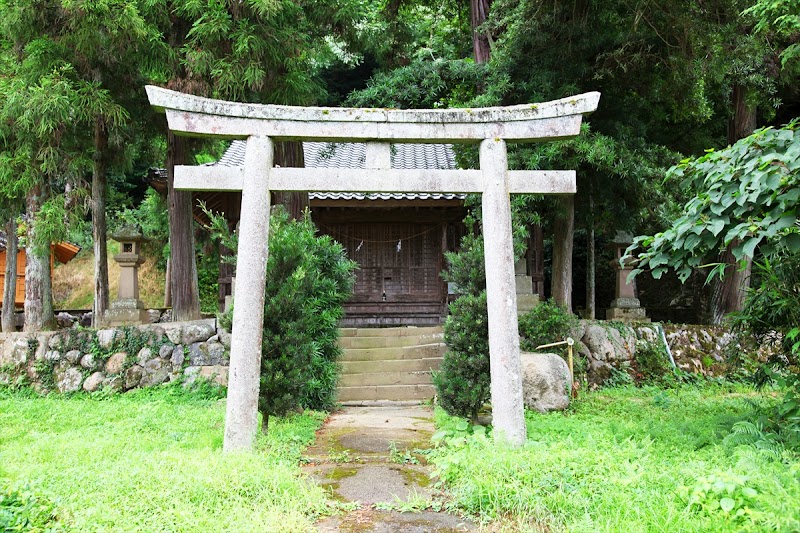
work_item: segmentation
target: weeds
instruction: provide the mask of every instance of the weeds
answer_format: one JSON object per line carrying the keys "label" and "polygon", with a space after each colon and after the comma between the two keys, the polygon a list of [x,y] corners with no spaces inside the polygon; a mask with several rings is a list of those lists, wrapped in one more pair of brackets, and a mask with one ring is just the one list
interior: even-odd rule
{"label": "weeds", "polygon": [[373,505],[376,510],[395,511],[407,513],[417,513],[429,510],[436,512],[441,511],[444,507],[443,501],[431,499],[420,493],[414,491],[404,500],[396,496],[392,502],[379,502]]}
{"label": "weeds", "polygon": [[46,531],[51,533],[63,530],[59,523],[55,504],[33,492],[30,487],[26,485],[16,488],[0,480],[0,531],[7,532],[24,531],[31,532]]}
{"label": "weeds", "polygon": [[[683,531],[800,530],[800,509],[788,503],[800,500],[800,458],[782,453],[780,462],[770,458],[765,446],[744,445],[724,436],[747,432],[738,422],[752,414],[754,402],[761,409],[777,401],[736,383],[708,384],[701,386],[677,385],[672,389],[623,387],[582,394],[567,412],[544,415],[527,413],[528,440],[521,449],[499,446],[480,429],[476,434],[465,420],[449,417],[437,409],[438,445],[430,456],[441,486],[447,490],[458,508],[483,520],[511,519],[553,531]],[[763,440],[759,431],[750,436]]]}
{"label": "weeds", "polygon": [[310,531],[315,517],[332,512],[324,490],[301,477],[298,466],[301,450],[312,441],[324,415],[312,412],[272,420],[269,435],[259,435],[255,454],[221,454],[225,407],[210,390],[186,391],[180,385],[137,390],[124,395],[36,396],[28,393],[0,392],[0,476],[14,484],[34,483],[37,495],[57,502],[62,525],[66,530],[79,532],[126,531],[204,532],[209,531]]}
{"label": "weeds", "polygon": [[412,464],[417,465],[420,463],[412,451],[407,449],[402,451],[398,450],[395,442],[391,441],[389,444],[389,457],[392,462],[399,464]]}

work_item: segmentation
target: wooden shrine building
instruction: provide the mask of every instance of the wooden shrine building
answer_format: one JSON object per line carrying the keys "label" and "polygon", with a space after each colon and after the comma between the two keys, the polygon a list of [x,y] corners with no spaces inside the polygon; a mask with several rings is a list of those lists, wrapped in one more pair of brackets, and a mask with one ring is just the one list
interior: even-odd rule
{"label": "wooden shrine building", "polygon": [[[433,193],[387,193],[309,192],[312,219],[322,233],[329,235],[344,246],[350,259],[358,263],[353,297],[346,303],[342,326],[349,327],[415,325],[433,325],[441,323],[447,315],[447,304],[454,296],[439,274],[445,269],[444,252],[457,250],[465,229],[462,222],[466,212],[463,194]],[[360,143],[303,142],[305,168],[363,168],[366,155],[366,144]],[[444,144],[398,144],[393,146],[391,156],[392,169],[456,169],[453,146]],[[223,213],[233,228],[240,219],[241,192],[203,191],[194,193],[197,202],[202,201],[213,211]],[[526,257],[523,274],[533,279],[533,293],[542,295],[544,279],[540,245]],[[220,160],[209,166],[240,167],[244,162],[245,141],[233,141]],[[220,266],[219,290],[221,307],[231,291],[233,268],[223,262]],[[151,185],[166,195],[166,173],[160,169],[151,179]],[[195,208],[195,218],[207,223],[201,209]]]}
{"label": "wooden shrine building", "polygon": [[[80,250],[80,247],[68,242],[60,242],[51,245],[50,264],[51,276],[52,278],[55,261],[65,264],[74,258]],[[21,307],[24,305],[25,297],[25,281],[26,251],[20,248],[17,255],[17,274],[15,292],[15,307]],[[0,235],[0,304],[3,299],[3,293],[2,288],[5,282],[6,256],[6,244],[5,235]]]}

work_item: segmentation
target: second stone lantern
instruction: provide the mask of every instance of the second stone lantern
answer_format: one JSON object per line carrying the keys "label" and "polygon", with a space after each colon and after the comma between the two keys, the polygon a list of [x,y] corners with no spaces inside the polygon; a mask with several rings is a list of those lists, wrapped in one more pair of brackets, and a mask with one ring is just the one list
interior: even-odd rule
{"label": "second stone lantern", "polygon": [[117,326],[129,324],[141,324],[150,322],[143,303],[139,298],[138,270],[145,258],[141,255],[141,245],[150,240],[143,236],[141,230],[134,226],[126,226],[113,235],[112,239],[120,243],[120,253],[114,256],[114,260],[120,265],[120,276],[118,294],[117,298],[106,313],[103,321],[105,326]]}

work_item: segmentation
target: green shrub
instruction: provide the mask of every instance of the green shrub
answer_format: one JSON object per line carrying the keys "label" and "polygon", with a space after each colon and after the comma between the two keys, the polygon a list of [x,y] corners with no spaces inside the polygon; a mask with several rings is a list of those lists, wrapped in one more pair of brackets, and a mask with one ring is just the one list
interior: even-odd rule
{"label": "green shrub", "polygon": [[529,312],[519,317],[520,344],[523,351],[534,351],[537,346],[565,340],[578,323],[577,317],[558,305],[551,299],[540,303]]}
{"label": "green shrub", "polygon": [[[773,348],[765,363],[758,366],[754,378],[759,387],[774,381],[783,391],[782,401],[765,418],[765,430],[775,432],[782,443],[793,449],[800,449],[800,253],[784,250],[776,253],[772,260],[766,259],[761,263],[753,262],[753,277],[760,282],[749,291],[743,309],[733,316],[733,331],[740,339],[755,338],[757,345],[769,345]],[[735,366],[745,366],[750,362],[746,353],[741,351],[730,362]],[[748,356],[756,361],[758,356]]]}
{"label": "green shrub", "polygon": [[479,296],[463,295],[450,305],[450,313],[444,326],[445,342],[449,348],[444,357],[439,371],[433,374],[433,380],[437,390],[440,405],[451,415],[469,418],[475,422],[479,410],[490,397],[490,369],[486,294],[484,290]]}
{"label": "green shrub", "polygon": [[[343,303],[351,296],[354,279],[352,272],[357,265],[346,258],[343,247],[328,236],[316,236],[316,229],[307,213],[303,220],[292,221],[284,210],[276,208],[271,218],[269,256],[267,266],[259,405],[266,428],[269,415],[280,416],[295,408],[329,409],[333,406],[338,374],[338,361],[341,351],[338,345],[338,323],[343,314]],[[230,312],[222,318],[223,327],[230,328],[232,316]]]}
{"label": "green shrub", "polygon": [[668,385],[675,381],[669,361],[669,357],[662,343],[652,343],[642,340],[637,340],[635,355],[632,364],[637,384],[645,384]]}
{"label": "green shrub", "polygon": [[213,255],[205,259],[198,261],[198,284],[200,300],[200,305],[202,313],[209,313],[214,314],[218,312],[219,308],[219,290],[218,286],[219,270],[219,259],[215,253]]}
{"label": "green shrub", "polygon": [[4,483],[0,487],[0,531],[6,532],[23,531],[33,532],[42,531],[59,531],[58,520],[54,503],[35,495],[28,487],[14,488]]}

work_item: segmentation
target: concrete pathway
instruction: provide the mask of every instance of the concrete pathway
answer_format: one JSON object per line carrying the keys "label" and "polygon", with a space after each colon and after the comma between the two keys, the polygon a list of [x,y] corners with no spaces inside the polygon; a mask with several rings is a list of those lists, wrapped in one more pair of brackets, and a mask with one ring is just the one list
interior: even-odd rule
{"label": "concrete pathway", "polygon": [[[424,463],[424,454],[417,453],[430,447],[430,438],[434,430],[431,408],[417,405],[394,405],[378,407],[347,407],[333,414],[317,435],[316,444],[308,449],[305,455],[309,463],[304,470],[323,487],[330,491],[333,498],[345,502],[358,502],[359,508],[345,514],[327,518],[317,524],[320,532],[404,532],[413,533],[474,531],[477,527],[473,523],[453,515],[426,509],[429,502],[438,500],[436,491],[430,486],[429,469]],[[419,511],[424,508],[423,512],[399,512],[398,509]]]}

